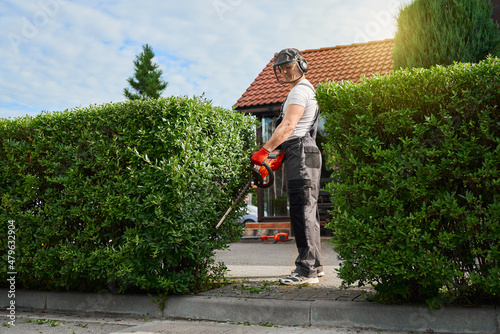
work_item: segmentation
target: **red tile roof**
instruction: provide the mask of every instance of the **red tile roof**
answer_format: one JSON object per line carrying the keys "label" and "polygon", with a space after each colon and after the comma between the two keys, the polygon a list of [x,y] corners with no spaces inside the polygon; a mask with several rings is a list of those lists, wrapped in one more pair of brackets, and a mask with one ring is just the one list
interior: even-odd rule
{"label": "red tile roof", "polygon": [[[316,87],[320,82],[329,81],[337,81],[348,80],[356,82],[363,76],[370,76],[374,74],[385,74],[392,71],[392,52],[394,45],[392,38],[386,40],[316,49],[301,51],[308,63],[309,70],[306,75],[307,79]],[[285,99],[288,93],[288,87],[277,83],[272,67],[276,53],[271,60],[242,96],[240,97],[235,106],[238,109],[243,108],[247,109],[253,107],[282,103]]]}

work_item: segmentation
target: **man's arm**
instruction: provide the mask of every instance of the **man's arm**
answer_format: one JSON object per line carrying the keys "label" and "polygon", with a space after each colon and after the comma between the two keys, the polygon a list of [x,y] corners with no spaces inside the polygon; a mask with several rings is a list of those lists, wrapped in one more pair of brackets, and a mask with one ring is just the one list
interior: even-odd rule
{"label": "man's arm", "polygon": [[294,130],[305,111],[305,107],[300,105],[294,104],[290,104],[287,108],[285,115],[282,121],[279,125],[275,130],[270,139],[265,143],[263,147],[270,152],[284,142],[291,134]]}

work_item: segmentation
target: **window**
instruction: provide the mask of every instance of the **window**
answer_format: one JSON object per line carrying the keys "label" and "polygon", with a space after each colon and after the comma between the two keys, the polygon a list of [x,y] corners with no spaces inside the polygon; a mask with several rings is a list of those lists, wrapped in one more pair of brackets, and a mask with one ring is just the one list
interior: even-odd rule
{"label": "window", "polygon": [[[288,199],[285,181],[284,169],[282,168],[274,173],[275,181],[271,187],[263,190],[263,201],[264,217],[272,217],[287,216],[289,215],[288,206]],[[261,122],[262,126],[262,139],[264,143],[269,140],[274,130],[277,117],[263,117]]]}
{"label": "window", "polygon": [[[282,168],[274,173],[275,181],[271,187],[263,190],[263,203],[264,217],[284,217],[289,216],[289,208],[284,169]],[[269,140],[274,130],[277,116],[262,117],[261,123],[262,125],[262,142]],[[317,136],[317,144],[321,151],[327,135],[324,128],[324,121],[323,117],[320,117]],[[323,159],[322,163],[321,182],[321,187],[323,188],[326,182],[330,182],[332,171],[326,165],[325,156],[322,155]]]}

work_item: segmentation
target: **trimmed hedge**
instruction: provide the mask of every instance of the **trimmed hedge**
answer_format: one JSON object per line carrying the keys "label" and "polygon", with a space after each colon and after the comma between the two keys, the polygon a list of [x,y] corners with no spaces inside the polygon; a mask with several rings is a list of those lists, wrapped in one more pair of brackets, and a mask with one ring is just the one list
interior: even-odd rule
{"label": "trimmed hedge", "polygon": [[0,189],[1,207],[0,218],[2,285],[6,282],[7,260],[7,225],[9,220],[15,221],[17,288],[52,290],[98,291],[105,289],[122,292],[151,292],[165,294],[183,294],[207,288],[223,279],[224,265],[214,263],[214,250],[227,248],[229,242],[239,239],[242,229],[236,218],[242,213],[242,202],[217,231],[214,227],[249,176],[249,150],[254,149],[254,119],[236,112],[213,106],[202,98],[173,97],[165,99],[108,104],[70,111],[0,121]]}
{"label": "trimmed hedge", "polygon": [[343,262],[338,273],[344,284],[373,285],[382,299],[426,300],[430,303],[438,302],[444,293],[461,301],[490,299],[497,300],[500,293],[500,64],[499,58],[489,58],[477,64],[457,63],[448,67],[437,66],[427,70],[421,69],[401,70],[385,76],[377,76],[360,82],[324,83],[317,89],[317,98],[326,120],[325,128],[329,135],[329,141],[326,146],[330,167],[336,166],[339,182],[328,184],[334,208],[329,226],[333,231],[334,248]]}
{"label": "trimmed hedge", "polygon": [[394,39],[393,64],[394,69],[418,67],[428,68],[437,64],[445,66],[458,62],[470,62],[475,63],[485,59],[490,54],[500,57],[500,31],[498,25],[492,18],[492,2],[483,0],[461,0],[457,1],[437,0],[416,0],[404,5],[399,12],[397,19],[397,28]]}

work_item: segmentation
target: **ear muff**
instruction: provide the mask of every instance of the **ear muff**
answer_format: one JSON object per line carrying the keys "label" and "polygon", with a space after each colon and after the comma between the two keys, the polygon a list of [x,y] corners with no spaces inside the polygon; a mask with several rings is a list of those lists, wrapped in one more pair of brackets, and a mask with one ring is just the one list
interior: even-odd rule
{"label": "ear muff", "polygon": [[307,62],[303,56],[299,55],[297,57],[297,61],[298,65],[302,72],[302,73],[306,73],[308,70],[308,66]]}

